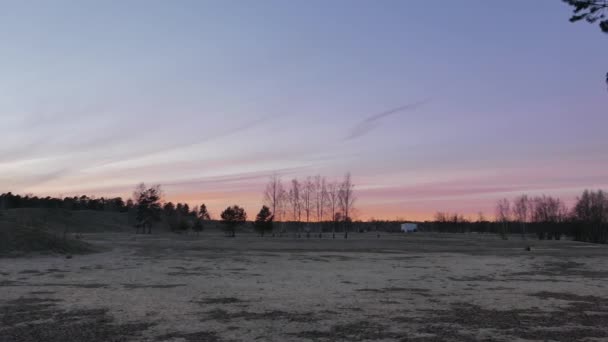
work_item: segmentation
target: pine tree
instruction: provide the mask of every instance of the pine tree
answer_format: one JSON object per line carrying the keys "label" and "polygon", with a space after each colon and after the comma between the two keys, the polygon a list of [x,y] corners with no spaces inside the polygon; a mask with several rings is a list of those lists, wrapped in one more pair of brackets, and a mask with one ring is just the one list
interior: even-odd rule
{"label": "pine tree", "polygon": [[226,231],[230,237],[235,237],[236,227],[246,222],[247,216],[245,210],[237,205],[235,205],[226,208],[221,214],[222,221],[225,226]]}
{"label": "pine tree", "polygon": [[205,204],[201,204],[199,211],[199,218],[202,220],[208,221],[211,219],[208,211]]}
{"label": "pine tree", "polygon": [[261,209],[259,213],[258,213],[254,222],[254,227],[257,232],[263,237],[265,232],[272,232],[274,215],[273,215],[268,207],[264,205]]}

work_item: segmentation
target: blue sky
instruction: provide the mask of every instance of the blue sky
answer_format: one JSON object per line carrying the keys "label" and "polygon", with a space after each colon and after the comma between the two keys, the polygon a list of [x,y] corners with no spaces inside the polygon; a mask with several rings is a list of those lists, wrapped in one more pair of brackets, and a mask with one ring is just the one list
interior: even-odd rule
{"label": "blue sky", "polygon": [[[570,200],[585,187],[607,187],[608,97],[603,77],[608,69],[608,37],[594,25],[569,23],[570,8],[559,1],[391,1],[6,1],[0,14],[0,136],[0,188],[4,191],[53,195],[83,193],[127,196],[137,181],[164,184],[167,199],[206,202],[216,211],[229,204],[240,203],[253,210],[261,204],[263,184],[274,171],[286,179],[321,173],[334,180],[350,170],[358,189],[360,217],[427,217],[439,209],[472,214],[482,210],[491,215],[494,200],[525,192],[555,194]],[[354,139],[347,139],[365,120],[389,109],[423,101],[421,105],[374,120]]]}

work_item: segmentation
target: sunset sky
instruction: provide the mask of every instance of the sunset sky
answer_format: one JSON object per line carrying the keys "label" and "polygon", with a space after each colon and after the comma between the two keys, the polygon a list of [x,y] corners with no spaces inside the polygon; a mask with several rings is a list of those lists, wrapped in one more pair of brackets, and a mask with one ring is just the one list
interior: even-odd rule
{"label": "sunset sky", "polygon": [[128,197],[138,182],[163,185],[166,200],[206,203],[216,218],[226,205],[241,204],[253,215],[262,204],[262,190],[270,175],[276,172],[285,180],[319,173],[334,181],[350,171],[356,186],[358,217],[426,219],[438,211],[457,211],[475,218],[479,210],[492,217],[496,200],[524,193],[557,195],[570,202],[585,188],[608,188],[608,93],[604,79],[608,68],[608,37],[595,25],[568,22],[572,8],[557,0],[486,1],[370,1],[339,0],[307,1],[57,1],[3,1],[0,17],[0,192],[58,196],[81,194]]}

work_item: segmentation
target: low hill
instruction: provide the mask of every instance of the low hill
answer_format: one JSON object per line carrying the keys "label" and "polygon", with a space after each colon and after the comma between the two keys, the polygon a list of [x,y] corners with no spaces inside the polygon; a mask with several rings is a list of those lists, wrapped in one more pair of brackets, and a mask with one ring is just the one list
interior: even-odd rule
{"label": "low hill", "polygon": [[0,212],[0,222],[6,222],[21,226],[40,228],[53,232],[64,234],[106,232],[113,232],[130,231],[131,227],[129,224],[129,215],[125,213],[106,211],[49,209],[44,208],[22,208],[7,210]]}
{"label": "low hill", "polygon": [[92,246],[85,242],[67,237],[63,237],[43,229],[39,228],[20,226],[15,226],[2,222],[0,225],[0,256],[16,256],[33,253],[50,253],[73,254],[80,254],[94,251]]}
{"label": "low hill", "polygon": [[129,216],[125,213],[94,211],[70,211],[58,209],[29,208],[0,211],[0,256],[8,256],[35,253],[53,253],[72,254],[85,253],[93,251],[91,245],[75,238],[81,233],[86,233],[132,231],[127,221]]}

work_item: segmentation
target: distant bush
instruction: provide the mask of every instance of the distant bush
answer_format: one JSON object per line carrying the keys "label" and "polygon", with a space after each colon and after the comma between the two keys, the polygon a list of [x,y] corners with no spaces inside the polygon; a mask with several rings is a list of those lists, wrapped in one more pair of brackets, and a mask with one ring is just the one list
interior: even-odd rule
{"label": "distant bush", "polygon": [[187,219],[181,218],[174,218],[170,223],[170,228],[173,232],[180,233],[188,231],[190,228],[190,223]]}
{"label": "distant bush", "polygon": [[196,218],[192,227],[193,231],[195,231],[197,234],[203,231],[204,226],[203,225],[202,219],[198,218],[197,219]]}

